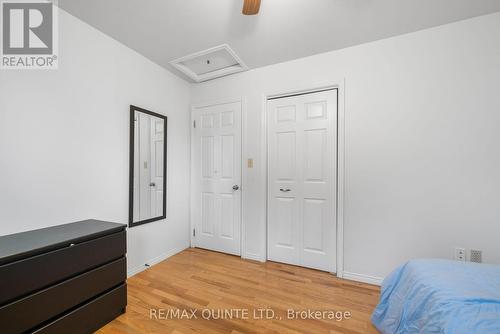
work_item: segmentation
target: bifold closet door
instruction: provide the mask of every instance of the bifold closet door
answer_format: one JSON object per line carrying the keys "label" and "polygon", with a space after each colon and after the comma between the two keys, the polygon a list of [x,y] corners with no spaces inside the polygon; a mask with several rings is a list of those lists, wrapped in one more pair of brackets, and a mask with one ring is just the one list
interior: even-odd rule
{"label": "bifold closet door", "polygon": [[336,195],[337,117],[337,89],[268,100],[268,260],[276,261],[333,272],[336,270]]}
{"label": "bifold closet door", "polygon": [[242,109],[241,102],[222,104],[194,109],[193,114],[192,153],[192,212],[193,240],[194,246],[236,255],[240,255],[241,207],[241,113]]}

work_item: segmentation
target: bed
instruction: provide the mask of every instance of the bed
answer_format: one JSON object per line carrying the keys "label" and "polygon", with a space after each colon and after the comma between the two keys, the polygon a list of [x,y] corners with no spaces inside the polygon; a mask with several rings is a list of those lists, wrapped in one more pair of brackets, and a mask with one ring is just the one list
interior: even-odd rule
{"label": "bed", "polygon": [[438,333],[449,334],[500,334],[500,266],[444,260],[413,260],[396,269],[383,281],[380,301],[372,316],[372,322],[382,334],[411,334],[415,333],[428,334]]}

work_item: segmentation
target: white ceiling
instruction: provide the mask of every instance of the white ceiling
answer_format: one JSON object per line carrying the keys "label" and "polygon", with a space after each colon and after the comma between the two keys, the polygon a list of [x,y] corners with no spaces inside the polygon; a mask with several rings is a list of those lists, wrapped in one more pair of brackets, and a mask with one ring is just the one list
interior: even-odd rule
{"label": "white ceiling", "polygon": [[255,68],[398,35],[493,12],[500,11],[500,0],[263,0],[259,16],[242,16],[241,11],[244,0],[59,0],[60,7],[166,68],[178,74],[174,68],[169,65],[169,61],[195,52],[226,43],[232,47],[249,68]]}

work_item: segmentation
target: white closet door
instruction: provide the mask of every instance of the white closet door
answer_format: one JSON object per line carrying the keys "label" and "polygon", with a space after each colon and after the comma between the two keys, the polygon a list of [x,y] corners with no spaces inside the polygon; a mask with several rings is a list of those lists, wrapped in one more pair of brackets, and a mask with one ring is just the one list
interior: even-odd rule
{"label": "white closet door", "polygon": [[336,193],[337,109],[337,90],[326,91],[268,100],[268,260],[281,262],[333,272],[336,270]]}
{"label": "white closet door", "polygon": [[241,207],[241,139],[241,102],[204,107],[194,110],[193,115],[195,126],[193,130],[192,155],[193,160],[192,211],[192,224],[195,228],[193,241],[195,246],[236,255],[240,255]]}

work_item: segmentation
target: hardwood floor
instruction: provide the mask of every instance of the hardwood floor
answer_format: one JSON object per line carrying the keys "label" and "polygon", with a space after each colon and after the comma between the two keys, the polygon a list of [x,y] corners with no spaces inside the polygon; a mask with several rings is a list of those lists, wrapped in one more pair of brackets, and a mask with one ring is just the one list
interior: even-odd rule
{"label": "hardwood floor", "polygon": [[[254,333],[306,333],[315,334],[326,333],[331,334],[338,333],[355,334],[378,333],[368,320],[379,298],[379,288],[375,286],[339,279],[328,273],[293,266],[270,262],[264,263],[243,260],[237,257],[199,249],[188,249],[128,279],[128,303],[127,312],[98,331],[99,334],[135,333],[165,333],[178,334],[201,333],[206,334],[225,333],[229,334]],[[299,313],[299,316],[314,317],[318,315],[319,320],[313,319],[288,319],[288,309],[299,311],[327,311],[316,314]],[[197,318],[187,319],[194,312]],[[167,312],[179,309],[179,314]],[[266,308],[270,319],[266,319],[265,313]],[[350,312],[351,318],[343,312]]]}

